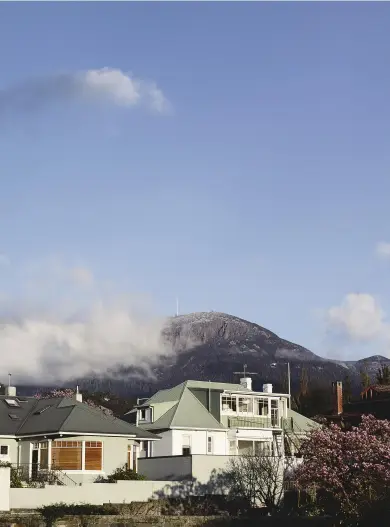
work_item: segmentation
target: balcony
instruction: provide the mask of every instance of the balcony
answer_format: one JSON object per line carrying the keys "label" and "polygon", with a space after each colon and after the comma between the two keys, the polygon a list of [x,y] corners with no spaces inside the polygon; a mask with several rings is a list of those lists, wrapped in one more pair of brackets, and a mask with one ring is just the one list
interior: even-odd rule
{"label": "balcony", "polygon": [[267,429],[276,428],[280,428],[280,420],[275,417],[270,418],[268,417],[238,417],[229,417],[228,422],[229,428],[263,428]]}

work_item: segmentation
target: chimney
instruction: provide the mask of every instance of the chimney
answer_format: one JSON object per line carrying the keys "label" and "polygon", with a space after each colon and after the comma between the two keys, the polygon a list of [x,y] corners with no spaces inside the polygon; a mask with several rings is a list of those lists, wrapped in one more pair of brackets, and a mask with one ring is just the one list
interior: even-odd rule
{"label": "chimney", "polygon": [[268,383],[267,384],[263,384],[263,392],[266,393],[272,393],[273,389],[273,385]]}
{"label": "chimney", "polygon": [[248,390],[252,391],[252,379],[249,377],[245,377],[240,379],[240,385]]}
{"label": "chimney", "polygon": [[337,382],[332,382],[333,400],[333,410],[337,415],[341,415],[343,412],[343,403],[342,382],[340,381],[335,381]]}
{"label": "chimney", "polygon": [[79,388],[77,385],[76,390],[76,391],[73,397],[74,397],[75,401],[80,402],[80,404],[83,400],[82,394],[79,392]]}
{"label": "chimney", "polygon": [[10,385],[5,387],[5,395],[9,397],[16,397],[16,387]]}

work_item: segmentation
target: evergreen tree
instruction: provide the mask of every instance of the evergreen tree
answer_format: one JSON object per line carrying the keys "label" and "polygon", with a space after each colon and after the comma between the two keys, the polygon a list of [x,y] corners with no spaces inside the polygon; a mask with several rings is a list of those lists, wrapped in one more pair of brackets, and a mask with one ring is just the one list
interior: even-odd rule
{"label": "evergreen tree", "polygon": [[390,367],[386,365],[382,365],[378,370],[376,377],[377,383],[380,385],[390,385]]}

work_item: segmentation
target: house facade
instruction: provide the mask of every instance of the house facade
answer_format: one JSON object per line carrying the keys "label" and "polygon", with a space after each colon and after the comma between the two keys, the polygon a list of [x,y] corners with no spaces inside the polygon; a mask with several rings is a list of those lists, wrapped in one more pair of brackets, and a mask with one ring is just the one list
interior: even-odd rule
{"label": "house facade", "polygon": [[33,397],[18,397],[14,387],[8,386],[4,396],[0,396],[0,461],[8,462],[17,467],[22,480],[40,480],[45,476],[58,479],[61,484],[75,484],[92,481],[99,476],[105,477],[124,464],[137,471],[139,458],[148,456],[151,449],[149,444],[160,439],[157,435],[106,414],[100,409],[93,408],[82,402],[82,395],[77,392],[73,398],[59,397],[44,399],[37,399]]}
{"label": "house facade", "polygon": [[294,455],[299,447],[299,438],[305,435],[310,426],[315,425],[312,421],[289,409],[289,394],[273,393],[272,384],[264,384],[262,392],[253,391],[251,379],[247,377],[240,379],[240,384],[197,381],[187,381],[168,390],[161,390],[149,399],[141,402],[123,418],[143,428],[160,436],[161,440],[153,444],[151,458],[171,456],[228,456],[261,453],[265,455]]}

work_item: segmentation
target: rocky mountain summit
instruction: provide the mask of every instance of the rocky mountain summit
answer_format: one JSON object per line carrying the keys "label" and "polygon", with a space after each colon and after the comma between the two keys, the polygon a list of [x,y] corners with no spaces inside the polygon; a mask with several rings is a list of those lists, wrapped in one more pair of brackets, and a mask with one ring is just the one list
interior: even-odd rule
{"label": "rocky mountain summit", "polygon": [[157,390],[178,384],[187,379],[234,382],[238,382],[240,376],[233,373],[242,371],[245,363],[248,371],[257,373],[253,377],[254,389],[261,389],[263,382],[273,382],[276,389],[286,389],[287,362],[290,362],[292,388],[298,386],[304,368],[310,381],[325,386],[330,386],[332,380],[343,380],[347,374],[356,390],[360,383],[360,370],[364,367],[373,379],[379,366],[390,361],[384,357],[374,356],[362,361],[341,362],[322,358],[304,347],[281,338],[274,333],[259,325],[225,313],[213,312],[200,312],[175,317],[170,319],[163,332],[163,338],[174,351],[170,354],[161,357],[151,365],[151,376],[143,375],[134,368],[123,368],[121,372],[122,379],[102,381],[90,380],[81,382],[89,389],[108,389],[125,395],[153,393]]}

